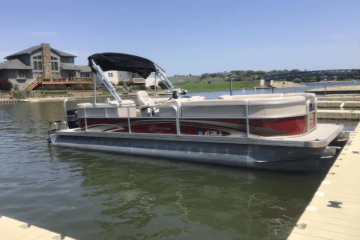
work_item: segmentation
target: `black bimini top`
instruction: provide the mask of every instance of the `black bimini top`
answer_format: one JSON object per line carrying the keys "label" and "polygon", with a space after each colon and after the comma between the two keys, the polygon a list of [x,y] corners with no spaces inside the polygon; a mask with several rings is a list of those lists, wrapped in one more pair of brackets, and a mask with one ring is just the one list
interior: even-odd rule
{"label": "black bimini top", "polygon": [[100,53],[98,54],[94,54],[88,57],[89,62],[89,66],[90,66],[93,72],[95,72],[94,68],[93,68],[91,60],[94,60],[95,63],[100,66],[103,71],[108,71],[112,70],[117,71],[125,71],[134,73],[138,73],[141,76],[146,79],[151,73],[157,71],[153,62],[147,59],[140,57],[132,55],[119,53]]}

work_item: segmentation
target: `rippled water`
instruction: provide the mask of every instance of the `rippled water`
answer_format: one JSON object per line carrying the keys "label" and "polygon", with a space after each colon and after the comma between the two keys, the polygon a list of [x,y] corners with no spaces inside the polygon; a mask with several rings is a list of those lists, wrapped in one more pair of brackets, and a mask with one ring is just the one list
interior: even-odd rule
{"label": "rippled water", "polygon": [[22,103],[0,105],[0,203],[0,214],[10,217],[81,240],[90,239],[268,239],[285,239],[300,216],[323,178],[325,174],[290,174],[274,172],[258,171],[204,164],[185,163],[163,159],[155,159],[97,152],[82,151],[71,149],[52,147],[47,143],[47,121],[63,118],[62,101],[53,103]]}

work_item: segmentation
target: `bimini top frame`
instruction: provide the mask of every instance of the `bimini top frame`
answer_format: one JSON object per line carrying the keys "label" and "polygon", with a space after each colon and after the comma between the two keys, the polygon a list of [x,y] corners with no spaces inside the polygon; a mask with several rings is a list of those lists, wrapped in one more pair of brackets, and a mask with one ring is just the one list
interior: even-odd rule
{"label": "bimini top frame", "polygon": [[[165,73],[163,69],[153,62],[147,59],[137,56],[119,53],[101,53],[92,55],[88,58],[89,62],[89,65],[93,71],[109,91],[119,103],[121,106],[122,101],[116,90],[111,83],[107,78],[103,71],[107,71],[111,70],[118,71],[126,71],[134,73],[137,73],[145,79],[153,72],[155,73],[170,91],[172,91],[174,98],[178,98],[177,92],[174,88],[170,81],[166,78]],[[96,81],[94,81],[94,91],[96,91]],[[94,94],[94,98],[96,99],[96,94]]]}

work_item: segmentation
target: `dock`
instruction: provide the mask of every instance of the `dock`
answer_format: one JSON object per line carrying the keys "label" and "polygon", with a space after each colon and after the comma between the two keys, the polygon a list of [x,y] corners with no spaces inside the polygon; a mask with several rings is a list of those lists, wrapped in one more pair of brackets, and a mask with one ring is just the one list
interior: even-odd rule
{"label": "dock", "polygon": [[354,132],[350,134],[349,140],[341,152],[314,195],[311,201],[289,236],[287,240],[298,240],[345,239],[347,240],[360,239],[360,148],[360,122]]}
{"label": "dock", "polygon": [[17,99],[16,99],[0,99],[0,104],[7,103],[16,103],[21,101]]}
{"label": "dock", "polygon": [[316,89],[306,91],[307,93],[324,94],[360,94],[360,85],[345,85],[341,86],[333,86]]}
{"label": "dock", "polygon": [[76,240],[68,237],[61,237],[61,235],[41,228],[27,224],[27,223],[3,216],[0,219],[0,239],[3,240]]}
{"label": "dock", "polygon": [[360,120],[360,110],[340,110],[342,109],[336,110],[323,110],[321,109],[317,111],[317,118],[320,119],[328,119],[347,120]]}

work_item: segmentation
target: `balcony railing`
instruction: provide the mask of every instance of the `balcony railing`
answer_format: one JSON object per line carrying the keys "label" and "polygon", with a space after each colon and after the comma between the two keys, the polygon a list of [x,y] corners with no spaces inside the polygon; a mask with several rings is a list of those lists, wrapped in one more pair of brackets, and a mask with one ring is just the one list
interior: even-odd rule
{"label": "balcony railing", "polygon": [[44,77],[43,76],[39,76],[34,79],[34,81],[39,83],[44,81],[49,82],[69,82],[86,81],[91,81],[93,80],[92,77],[68,77],[64,78],[60,77],[58,78],[44,79]]}
{"label": "balcony railing", "polygon": [[146,83],[146,79],[142,78],[134,78],[131,80],[135,83],[140,84],[138,83],[142,84]]}

